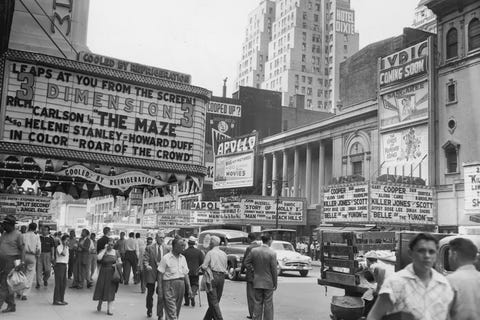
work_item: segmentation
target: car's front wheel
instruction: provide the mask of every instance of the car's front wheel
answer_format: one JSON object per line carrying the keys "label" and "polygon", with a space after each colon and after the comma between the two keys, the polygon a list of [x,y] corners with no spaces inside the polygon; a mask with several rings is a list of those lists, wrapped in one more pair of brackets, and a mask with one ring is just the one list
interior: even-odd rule
{"label": "car's front wheel", "polygon": [[299,271],[299,272],[302,277],[306,277],[307,276],[309,271],[307,270],[301,270],[303,271]]}
{"label": "car's front wheel", "polygon": [[233,281],[238,279],[239,275],[240,274],[236,271],[234,266],[230,263],[228,263],[227,270],[227,277],[228,279]]}

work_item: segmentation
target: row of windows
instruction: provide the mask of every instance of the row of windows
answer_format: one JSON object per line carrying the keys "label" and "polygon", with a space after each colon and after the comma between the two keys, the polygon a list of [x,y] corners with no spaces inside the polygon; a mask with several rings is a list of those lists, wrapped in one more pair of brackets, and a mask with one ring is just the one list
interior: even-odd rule
{"label": "row of windows", "polygon": [[[473,18],[468,25],[468,37],[467,50],[470,51],[480,48],[480,20],[477,18]],[[446,35],[446,58],[450,59],[458,57],[458,50],[459,44],[458,33],[457,29],[453,27],[453,28],[449,29]]]}

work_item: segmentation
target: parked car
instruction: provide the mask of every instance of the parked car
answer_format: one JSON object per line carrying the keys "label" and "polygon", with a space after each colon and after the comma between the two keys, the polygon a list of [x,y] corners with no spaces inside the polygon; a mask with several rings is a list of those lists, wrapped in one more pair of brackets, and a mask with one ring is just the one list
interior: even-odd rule
{"label": "parked car", "polygon": [[309,257],[296,252],[292,244],[288,242],[284,241],[278,241],[274,240],[271,244],[270,248],[274,250],[277,254],[277,258],[278,274],[281,275],[285,271],[298,271],[302,277],[306,277],[308,273],[312,268],[312,259]]}
{"label": "parked car", "polygon": [[220,249],[224,251],[227,255],[228,266],[227,267],[227,278],[231,280],[237,280],[240,278],[241,270],[241,265],[245,251],[248,246],[247,238],[248,234],[245,232],[237,230],[221,229],[215,229],[211,230],[205,230],[200,233],[198,239],[198,248],[202,250],[206,250],[207,243],[203,243],[207,233],[211,236],[218,236],[220,239]]}

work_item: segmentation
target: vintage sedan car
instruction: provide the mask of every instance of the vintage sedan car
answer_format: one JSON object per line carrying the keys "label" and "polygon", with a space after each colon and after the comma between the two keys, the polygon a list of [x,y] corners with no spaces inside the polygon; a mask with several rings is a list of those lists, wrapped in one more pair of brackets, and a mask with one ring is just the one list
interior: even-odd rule
{"label": "vintage sedan car", "polygon": [[285,271],[298,271],[302,277],[306,277],[308,273],[312,268],[312,259],[295,251],[293,246],[291,243],[284,241],[279,241],[273,240],[270,248],[276,252],[277,256],[277,260],[278,274],[281,275]]}

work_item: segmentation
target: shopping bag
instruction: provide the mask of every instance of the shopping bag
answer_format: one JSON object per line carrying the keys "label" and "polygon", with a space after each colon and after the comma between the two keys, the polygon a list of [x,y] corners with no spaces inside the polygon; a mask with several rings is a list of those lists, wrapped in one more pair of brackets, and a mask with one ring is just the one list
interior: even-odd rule
{"label": "shopping bag", "polygon": [[9,274],[7,277],[7,282],[10,292],[15,293],[21,294],[23,290],[27,288],[28,287],[27,282],[27,278],[24,272],[22,271],[13,269]]}

